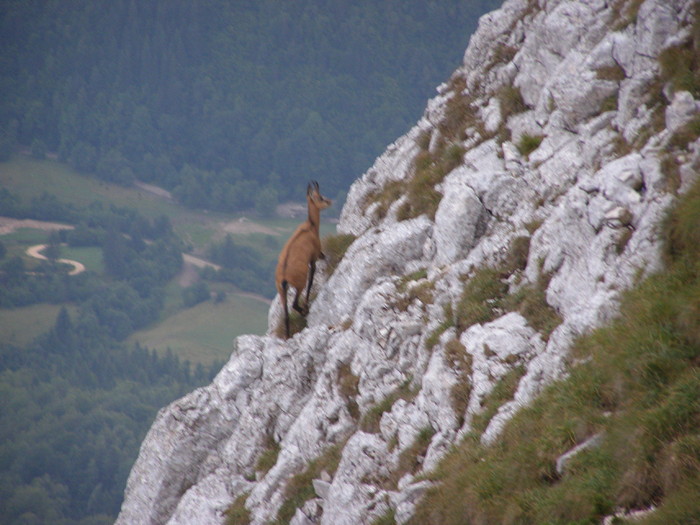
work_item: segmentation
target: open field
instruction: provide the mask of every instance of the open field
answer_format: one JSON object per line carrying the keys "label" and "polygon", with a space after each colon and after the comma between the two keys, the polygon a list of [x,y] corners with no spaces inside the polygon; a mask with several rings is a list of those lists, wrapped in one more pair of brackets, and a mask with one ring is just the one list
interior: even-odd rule
{"label": "open field", "polygon": [[[54,326],[58,314],[62,305],[39,304],[30,306],[11,309],[0,308],[0,342],[22,347],[30,343],[34,338]],[[75,310],[68,305],[69,314],[73,315]]]}
{"label": "open field", "polygon": [[268,305],[260,300],[237,294],[230,294],[225,301],[217,304],[212,301],[207,301],[188,309],[179,311],[152,328],[140,331],[132,335],[129,340],[164,353],[169,348],[182,360],[187,359],[194,363],[210,364],[213,360],[227,360],[232,352],[234,337],[245,334],[263,334],[267,328],[267,319]]}
{"label": "open field", "polygon": [[85,267],[88,270],[101,274],[104,270],[104,265],[102,259],[102,250],[98,247],[80,247],[60,246],[60,257],[81,262]]}

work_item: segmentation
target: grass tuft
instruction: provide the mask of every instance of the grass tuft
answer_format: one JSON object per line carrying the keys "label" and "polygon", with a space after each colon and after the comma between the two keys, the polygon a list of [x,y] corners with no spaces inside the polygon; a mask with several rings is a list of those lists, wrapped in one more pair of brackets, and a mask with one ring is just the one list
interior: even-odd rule
{"label": "grass tuft", "polygon": [[354,242],[356,236],[349,234],[326,235],[322,240],[322,250],[326,258],[327,272],[328,276],[332,275],[345,254],[350,245]]}
{"label": "grass tuft", "polygon": [[529,155],[539,147],[544,137],[541,135],[532,135],[525,133],[521,136],[517,146],[519,153],[528,159]]}
{"label": "grass tuft", "polygon": [[280,452],[280,446],[269,433],[266,438],[265,449],[259,456],[256,462],[255,470],[263,474],[267,473],[276,463]]}
{"label": "grass tuft", "polygon": [[234,501],[224,513],[225,518],[224,523],[226,525],[248,525],[251,521],[251,517],[250,513],[245,506],[245,502],[247,498],[247,494],[243,494]]}

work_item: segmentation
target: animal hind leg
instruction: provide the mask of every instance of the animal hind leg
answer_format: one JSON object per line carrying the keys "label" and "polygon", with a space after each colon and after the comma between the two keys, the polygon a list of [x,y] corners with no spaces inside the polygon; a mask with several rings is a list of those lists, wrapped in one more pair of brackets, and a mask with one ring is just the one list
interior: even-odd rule
{"label": "animal hind leg", "polygon": [[281,294],[281,298],[282,304],[284,311],[286,338],[290,338],[290,324],[288,306],[287,294],[287,290],[288,284],[286,280],[282,282],[282,289],[283,293]]}
{"label": "animal hind leg", "polygon": [[315,273],[315,260],[310,263],[309,273],[309,277],[306,292],[306,297],[304,309],[306,313],[302,315],[307,315],[310,307],[309,296],[310,298],[310,291],[312,287]]}

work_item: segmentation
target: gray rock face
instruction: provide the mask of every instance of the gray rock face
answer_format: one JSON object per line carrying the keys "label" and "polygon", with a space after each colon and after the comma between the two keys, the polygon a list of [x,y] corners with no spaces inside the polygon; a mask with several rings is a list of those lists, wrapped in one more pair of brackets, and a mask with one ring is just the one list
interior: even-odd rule
{"label": "gray rock face", "polygon": [[[659,75],[658,53],[689,38],[691,0],[645,0],[633,21],[625,22],[602,0],[507,1],[500,10],[484,16],[452,81],[439,87],[416,126],[393,144],[351,188],[337,230],[357,236],[330,279],[320,274],[306,329],[284,342],[273,335],[280,319],[278,303],[271,308],[269,335],[238,337],[231,358],[212,383],[162,409],[145,439],[129,479],[117,524],[209,524],[222,522],[227,508],[242,495],[254,524],[271,522],[289,496],[290,480],[314,462],[324,468],[308,482],[311,497],[294,511],[291,524],[366,524],[392,510],[398,523],[406,522],[430,484],[416,476],[435,467],[451,445],[473,430],[472,422],[497,384],[513,370],[519,371],[516,391],[489,422],[480,440],[492,444],[515,411],[532,401],[546,384],[566,375],[568,350],[575,338],[616,316],[620,294],[641,275],[659,269],[658,225],[672,199],[661,162],[671,135],[699,113],[700,105],[689,93],[663,89],[670,99],[661,120],[648,91]],[[449,311],[458,308],[465,283],[487,267],[499,267],[506,294],[538,289],[562,323],[545,332],[520,312],[495,310],[489,321],[457,327]],[[409,196],[403,195],[379,215],[377,196],[388,183],[401,184],[413,177],[413,160],[423,149],[428,135],[430,152],[438,151],[441,140],[457,141],[464,151],[463,159],[435,188],[443,195],[432,220],[427,214],[400,222],[397,211]],[[457,138],[443,136],[451,99],[467,96],[476,117]],[[700,143],[679,161],[682,191],[697,174]],[[275,464],[265,472],[258,464],[259,457],[278,449]],[[513,87],[518,89],[524,105],[512,109]],[[522,145],[527,136],[539,139],[526,153]]]}

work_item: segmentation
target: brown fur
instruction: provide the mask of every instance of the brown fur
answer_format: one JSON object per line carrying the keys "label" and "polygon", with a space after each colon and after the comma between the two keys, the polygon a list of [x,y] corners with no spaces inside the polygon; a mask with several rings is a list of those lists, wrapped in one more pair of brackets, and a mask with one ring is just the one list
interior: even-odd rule
{"label": "brown fur", "polygon": [[[330,206],[332,202],[320,194],[318,182],[313,182],[308,185],[307,192],[308,218],[304,223],[300,224],[284,246],[280,254],[275,274],[277,290],[281,298],[285,316],[285,323],[286,337],[290,337],[289,314],[287,300],[287,290],[289,286],[293,287],[296,291],[292,307],[304,316],[309,312],[309,295],[313,282],[316,261],[325,257],[322,252],[319,233],[320,211]],[[299,297],[306,284],[306,299],[303,307],[299,305]]]}

